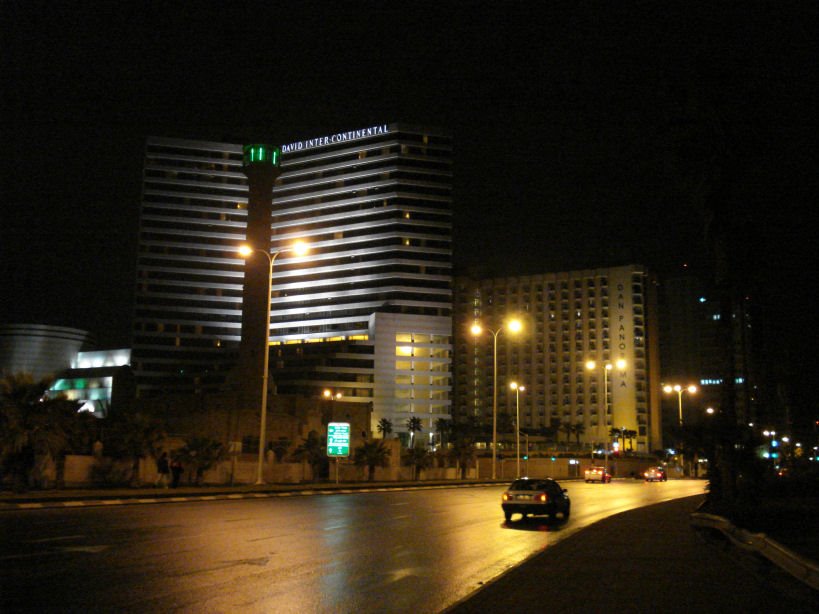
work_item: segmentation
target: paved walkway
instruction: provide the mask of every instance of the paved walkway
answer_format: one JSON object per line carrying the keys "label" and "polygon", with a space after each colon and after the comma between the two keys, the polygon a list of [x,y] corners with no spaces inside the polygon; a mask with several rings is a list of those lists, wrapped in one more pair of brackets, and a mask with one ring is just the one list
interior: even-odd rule
{"label": "paved walkway", "polygon": [[775,567],[732,546],[720,535],[693,528],[688,520],[704,497],[697,496],[637,509],[610,517],[570,536],[507,573],[465,601],[449,610],[450,614],[540,612],[597,612],[681,613],[786,612],[790,614],[819,612],[819,594]]}

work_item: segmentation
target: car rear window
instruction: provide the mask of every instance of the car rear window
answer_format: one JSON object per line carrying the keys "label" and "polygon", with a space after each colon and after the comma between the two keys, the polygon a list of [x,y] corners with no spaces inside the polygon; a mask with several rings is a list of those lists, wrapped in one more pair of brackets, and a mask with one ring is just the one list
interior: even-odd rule
{"label": "car rear window", "polygon": [[544,490],[552,488],[553,482],[532,480],[518,480],[513,482],[509,489],[510,490],[527,491]]}

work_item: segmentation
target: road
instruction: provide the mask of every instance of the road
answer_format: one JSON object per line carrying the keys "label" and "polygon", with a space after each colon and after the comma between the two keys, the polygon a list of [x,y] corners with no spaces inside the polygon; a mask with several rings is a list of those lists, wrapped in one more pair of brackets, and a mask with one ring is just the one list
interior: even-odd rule
{"label": "road", "polygon": [[0,611],[233,612],[437,612],[471,593],[512,566],[606,516],[637,507],[703,492],[704,481],[641,482],[628,480],[605,485],[565,482],[572,500],[572,516],[568,522],[537,520],[503,522],[500,502],[501,486],[282,497],[246,500],[4,512],[0,516],[3,548],[0,557]]}

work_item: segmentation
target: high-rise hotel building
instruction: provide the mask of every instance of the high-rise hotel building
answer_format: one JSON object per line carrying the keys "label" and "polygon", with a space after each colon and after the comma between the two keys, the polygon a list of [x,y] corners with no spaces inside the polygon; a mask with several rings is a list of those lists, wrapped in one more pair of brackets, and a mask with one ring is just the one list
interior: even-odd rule
{"label": "high-rise hotel building", "polygon": [[[281,147],[281,173],[275,183],[270,233],[275,260],[271,284],[270,355],[271,386],[282,393],[320,396],[326,388],[345,401],[371,404],[373,431],[381,418],[390,419],[396,432],[405,431],[408,417],[421,417],[425,433],[431,433],[436,419],[450,417],[452,333],[451,220],[451,138],[440,130],[385,124],[288,143]],[[141,396],[223,389],[239,344],[244,263],[236,250],[246,239],[248,185],[242,170],[242,145],[151,137],[146,148],[139,243],[132,361]],[[309,254],[298,258],[287,249],[296,239],[309,243]]]}
{"label": "high-rise hotel building", "polygon": [[[493,412],[493,363],[497,360],[497,413],[516,417],[516,395],[509,385],[514,381],[526,388],[519,395],[520,427],[533,432],[546,428],[586,444],[609,442],[612,427],[634,432],[630,445],[637,451],[651,452],[662,447],[659,388],[659,369],[656,322],[656,288],[651,276],[640,265],[489,279],[455,278],[455,384],[453,414],[491,420]],[[524,329],[516,335],[503,328],[512,317],[521,320]],[[494,333],[474,337],[469,328],[475,321]]]}

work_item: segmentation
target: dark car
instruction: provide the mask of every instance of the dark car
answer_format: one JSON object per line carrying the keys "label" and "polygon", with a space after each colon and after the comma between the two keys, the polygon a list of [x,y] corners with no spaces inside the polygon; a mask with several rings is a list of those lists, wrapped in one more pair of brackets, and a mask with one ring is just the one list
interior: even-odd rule
{"label": "dark car", "polygon": [[664,467],[651,467],[644,472],[644,477],[647,482],[654,481],[667,481],[667,476]]}
{"label": "dark car", "polygon": [[513,514],[520,513],[523,519],[530,515],[547,515],[552,518],[561,513],[564,519],[569,519],[571,503],[566,490],[559,485],[555,480],[547,478],[539,479],[522,478],[514,481],[502,495],[502,507],[506,522],[510,521]]}

